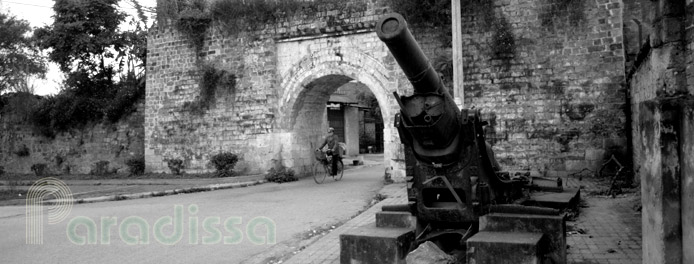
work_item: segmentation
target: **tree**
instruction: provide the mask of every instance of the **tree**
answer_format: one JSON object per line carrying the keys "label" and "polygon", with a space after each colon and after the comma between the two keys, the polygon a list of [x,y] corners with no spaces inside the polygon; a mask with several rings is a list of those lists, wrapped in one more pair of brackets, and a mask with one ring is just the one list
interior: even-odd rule
{"label": "tree", "polygon": [[[65,83],[67,89],[71,89],[88,96],[109,97],[108,90],[115,90],[114,76],[120,73],[120,80],[134,77],[143,80],[144,64],[146,57],[146,18],[139,3],[135,0],[130,0],[137,10],[141,21],[134,20],[129,24],[136,27],[130,31],[121,31],[120,27],[128,16],[117,8],[120,0],[94,0],[86,1],[64,0],[56,0],[53,8],[55,13],[53,24],[37,29],[34,33],[41,49],[49,50],[49,59],[57,63],[67,76]],[[137,68],[143,69],[139,73],[135,72]],[[141,27],[140,23],[145,24],[145,30]]]}
{"label": "tree", "polygon": [[[41,127],[41,131],[48,136],[93,122],[109,121],[114,122],[136,109],[136,102],[144,96],[144,70],[136,73],[136,68],[144,69],[144,61],[146,57],[146,30],[140,26],[140,22],[144,23],[146,29],[146,21],[137,22],[137,17],[130,25],[136,28],[130,31],[122,31],[121,27],[127,18],[126,13],[119,11],[118,0],[56,0],[53,7],[55,13],[53,24],[35,30],[34,35],[41,49],[48,50],[49,59],[57,63],[66,75],[62,91],[52,99],[43,101],[34,113],[33,121]],[[138,17],[143,20],[144,14],[136,0],[131,0],[138,11]]]}
{"label": "tree", "polygon": [[124,46],[118,27],[125,19],[125,14],[117,9],[118,0],[92,0],[88,1],[56,0],[53,8],[55,13],[53,25],[40,28],[35,31],[35,35],[42,49],[52,49],[49,53],[49,58],[60,66],[61,70],[66,73],[80,71],[94,74],[107,72],[110,66],[106,63],[106,58],[115,58],[114,52],[118,52]]}
{"label": "tree", "polygon": [[27,21],[18,19],[8,14],[0,13],[0,92],[11,90],[17,90],[21,88],[29,77],[37,77],[44,78],[47,69],[45,61],[38,50],[33,38],[25,36],[31,29]]}

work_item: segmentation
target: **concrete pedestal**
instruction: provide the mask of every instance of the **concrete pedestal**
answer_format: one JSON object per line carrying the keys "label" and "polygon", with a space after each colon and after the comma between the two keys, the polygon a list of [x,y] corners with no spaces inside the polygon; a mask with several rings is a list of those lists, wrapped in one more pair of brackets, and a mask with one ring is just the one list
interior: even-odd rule
{"label": "concrete pedestal", "polygon": [[539,233],[515,232],[492,232],[484,231],[476,234],[467,240],[467,264],[541,264],[542,258],[543,234]]}
{"label": "concrete pedestal", "polygon": [[529,200],[524,203],[526,205],[533,205],[537,206],[553,208],[557,209],[576,208],[580,200],[580,189],[565,189],[561,192],[535,192],[531,193]]}
{"label": "concrete pedestal", "polygon": [[480,218],[480,223],[479,230],[490,232],[527,232],[544,234],[548,242],[544,245],[543,252],[554,261],[552,263],[563,264],[567,263],[566,254],[566,233],[565,221],[562,216],[533,215],[527,214],[515,214],[491,213]]}
{"label": "concrete pedestal", "polygon": [[352,230],[340,235],[341,250],[340,253],[340,264],[388,264],[392,263],[405,264],[405,258],[415,238],[415,232],[413,228],[389,228],[377,227],[373,224]]}
{"label": "concrete pedestal", "polygon": [[411,213],[407,212],[395,212],[384,211],[376,213],[376,227],[395,228],[416,228],[416,218]]}

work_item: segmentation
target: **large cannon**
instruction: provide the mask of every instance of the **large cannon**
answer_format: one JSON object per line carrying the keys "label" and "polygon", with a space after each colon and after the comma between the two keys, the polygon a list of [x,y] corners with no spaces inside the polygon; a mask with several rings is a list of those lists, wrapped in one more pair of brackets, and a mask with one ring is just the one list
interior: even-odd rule
{"label": "large cannon", "polygon": [[504,204],[520,197],[521,185],[528,183],[522,178],[511,180],[508,173],[501,172],[491,149],[485,141],[483,127],[487,124],[480,120],[480,110],[458,109],[438,74],[430,64],[410,32],[404,19],[398,14],[392,14],[381,19],[376,28],[378,36],[388,47],[414,88],[414,93],[410,96],[395,95],[402,110],[395,116],[395,124],[402,142],[405,146],[406,166],[406,179],[411,185],[409,192],[411,212],[415,215],[422,228],[430,224],[439,228],[448,228],[455,229],[468,228],[470,224],[478,221],[478,216],[491,204]]}
{"label": "large cannon", "polygon": [[[483,127],[488,124],[481,120],[480,110],[459,109],[451,96],[408,29],[407,24],[400,14],[391,14],[380,19],[376,27],[377,36],[384,42],[414,88],[413,94],[406,96],[394,95],[400,107],[400,113],[396,115],[394,124],[405,147],[406,179],[408,186],[408,205],[384,206],[383,210],[408,212],[416,218],[414,246],[427,241],[433,242],[446,252],[464,258],[466,245],[485,238],[481,231],[479,236],[470,238],[480,230],[480,216],[485,218],[485,231],[503,227],[512,231],[524,230],[530,232],[539,232],[540,237],[550,237],[551,243],[543,249],[555,263],[565,263],[563,220],[554,209],[520,205],[526,189],[531,189],[533,177],[523,173],[512,174],[501,171],[490,147],[486,142]],[[479,260],[487,257],[481,248],[475,253],[466,253],[479,263],[493,263],[499,259]],[[559,223],[556,228],[544,223]],[[511,235],[522,235],[527,233],[514,233]],[[486,223],[499,220],[493,224]],[[498,215],[489,212],[503,213]]]}

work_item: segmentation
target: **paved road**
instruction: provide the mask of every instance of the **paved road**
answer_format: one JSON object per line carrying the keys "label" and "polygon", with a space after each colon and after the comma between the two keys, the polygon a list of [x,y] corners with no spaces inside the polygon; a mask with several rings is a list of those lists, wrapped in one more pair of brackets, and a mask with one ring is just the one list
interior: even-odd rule
{"label": "paved road", "polygon": [[[324,184],[318,185],[308,178],[296,182],[280,184],[269,183],[245,188],[144,199],[74,205],[71,212],[65,220],[53,225],[48,223],[49,212],[43,211],[43,223],[32,226],[42,226],[43,244],[37,245],[26,245],[26,219],[24,206],[0,207],[0,263],[141,263],[240,263],[250,259],[255,262],[268,256],[268,252],[280,253],[301,241],[310,230],[325,228],[353,217],[367,206],[375,194],[382,186],[383,169],[381,165],[357,170],[346,171],[342,181],[335,182],[328,178]],[[77,245],[80,239],[88,239],[88,233],[95,233],[96,244]],[[273,239],[266,234],[266,227],[275,224],[275,245],[266,242]],[[68,229],[70,223],[91,223],[95,224],[95,232],[88,232],[85,224]],[[179,213],[180,225],[176,228],[176,208],[180,208]],[[128,238],[137,243],[145,239],[144,244],[127,245]],[[147,237],[141,235],[140,226],[147,229]],[[175,230],[182,235],[178,241]],[[249,232],[247,229],[255,224],[255,228]]]}

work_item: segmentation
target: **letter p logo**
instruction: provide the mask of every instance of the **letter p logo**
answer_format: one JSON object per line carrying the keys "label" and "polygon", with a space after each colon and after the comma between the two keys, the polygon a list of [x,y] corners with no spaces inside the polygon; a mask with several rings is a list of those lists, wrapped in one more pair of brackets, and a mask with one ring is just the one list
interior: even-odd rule
{"label": "letter p logo", "polygon": [[26,204],[26,244],[43,244],[43,208],[44,200],[52,195],[54,199],[48,205],[48,223],[52,225],[60,222],[67,218],[71,211],[73,203],[73,199],[72,194],[68,186],[60,180],[52,177],[46,177],[38,180],[31,185],[27,193]]}

